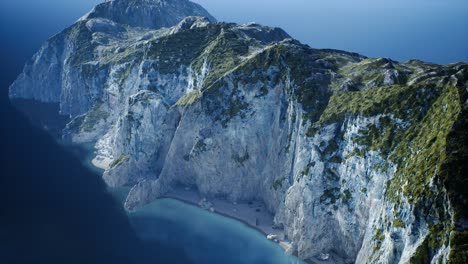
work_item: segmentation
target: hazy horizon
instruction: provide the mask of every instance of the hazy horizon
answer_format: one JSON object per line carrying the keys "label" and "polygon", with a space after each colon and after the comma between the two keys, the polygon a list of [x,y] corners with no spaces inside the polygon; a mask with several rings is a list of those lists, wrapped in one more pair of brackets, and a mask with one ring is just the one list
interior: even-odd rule
{"label": "hazy horizon", "polygon": [[412,58],[438,63],[449,63],[461,61],[468,61],[468,32],[466,28],[468,24],[468,1],[458,0],[441,1],[437,0],[415,0],[411,1],[397,0],[390,1],[378,0],[356,0],[352,1],[338,0],[323,1],[319,0],[245,0],[229,1],[207,0],[192,0],[203,6],[217,18],[223,21],[231,21],[242,23],[253,21],[261,24],[280,27],[287,31],[291,36],[315,48],[330,48],[356,52],[369,57],[387,57],[400,61],[405,61]]}
{"label": "hazy horizon", "polygon": [[[119,0],[88,16],[113,19],[128,26],[90,19],[70,26],[103,0],[0,0],[0,102],[2,122],[2,201],[0,263],[95,264],[257,264],[441,262],[446,263],[467,263],[468,178],[463,172],[468,170],[468,113],[465,108],[468,100],[468,0],[236,0],[196,0],[220,21],[261,24],[281,28],[309,47],[337,49],[401,61],[415,59],[443,64],[466,61],[460,64],[430,65],[420,62],[392,63],[385,59],[362,60],[360,56],[284,43],[285,36],[276,30],[263,30],[261,26],[244,27],[233,24],[214,24],[204,27],[192,20],[174,29],[131,28],[127,25],[157,28],[177,24],[185,15],[208,14],[191,4],[150,6],[143,0]],[[68,28],[50,42],[44,41]]]}
{"label": "hazy horizon", "polygon": [[[192,0],[203,6],[220,21],[243,23],[256,22],[264,25],[281,27],[296,39],[315,48],[329,48],[357,52],[369,57],[388,57],[402,62],[412,58],[443,64],[468,60],[468,31],[466,27],[468,23],[468,1],[458,0],[415,0],[409,3],[402,0],[395,0],[391,2],[380,0],[357,0],[352,2],[341,0],[322,1],[316,0],[292,0],[288,1],[272,0],[244,0],[230,1],[208,0]],[[5,57],[18,57],[23,61],[29,58],[45,40],[71,24],[101,1],[97,0],[88,0],[84,1],[72,0],[66,2],[57,0],[38,0],[33,2],[26,0],[5,0],[0,3],[1,36],[3,40],[1,53]]]}

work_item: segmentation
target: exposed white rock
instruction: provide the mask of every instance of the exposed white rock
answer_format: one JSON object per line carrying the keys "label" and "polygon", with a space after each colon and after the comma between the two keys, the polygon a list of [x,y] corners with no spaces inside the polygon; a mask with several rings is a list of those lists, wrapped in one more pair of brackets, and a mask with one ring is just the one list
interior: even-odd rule
{"label": "exposed white rock", "polygon": [[[97,155],[94,162],[105,170],[103,177],[109,186],[133,185],[124,206],[132,210],[163,196],[176,185],[191,186],[207,198],[200,201],[200,207],[215,211],[209,197],[224,197],[232,203],[259,200],[265,204],[268,211],[275,215],[274,227],[284,229],[285,237],[279,244],[290,254],[297,254],[304,259],[312,258],[343,263],[407,263],[430,232],[428,217],[421,215],[407,197],[402,196],[398,204],[386,198],[387,184],[401,168],[381,152],[359,141],[371,128],[381,126],[381,119],[390,120],[397,131],[406,131],[412,126],[412,120],[383,111],[378,113],[348,113],[321,125],[320,115],[334,92],[368,91],[380,86],[391,90],[390,85],[399,84],[408,76],[408,85],[438,77],[458,85],[467,73],[461,68],[447,79],[430,66],[421,70],[411,62],[394,67],[395,62],[387,59],[367,59],[357,54],[335,51],[311,49],[290,38],[283,30],[256,25],[213,24],[214,19],[196,5],[187,1],[115,0],[101,4],[70,28],[46,42],[10,88],[10,96],[60,104],[61,113],[73,117],[64,132],[64,138],[77,143],[96,142]],[[448,260],[450,244],[437,249],[432,260]],[[284,238],[268,234],[267,239],[275,241]],[[412,110],[424,114],[426,110],[420,106]],[[449,203],[445,203],[446,211],[453,214]],[[418,96],[429,91],[424,86]],[[399,215],[395,216],[395,206],[399,206]]]}
{"label": "exposed white rock", "polygon": [[277,235],[272,234],[268,234],[267,237],[268,240],[276,240],[277,239]]}
{"label": "exposed white rock", "polygon": [[329,260],[330,256],[328,253],[320,253],[319,257],[321,261],[322,260],[325,261]]}
{"label": "exposed white rock", "polygon": [[288,241],[280,241],[279,244],[284,250],[286,253],[287,254],[291,255],[295,253],[296,250],[295,249],[293,245],[293,244]]}

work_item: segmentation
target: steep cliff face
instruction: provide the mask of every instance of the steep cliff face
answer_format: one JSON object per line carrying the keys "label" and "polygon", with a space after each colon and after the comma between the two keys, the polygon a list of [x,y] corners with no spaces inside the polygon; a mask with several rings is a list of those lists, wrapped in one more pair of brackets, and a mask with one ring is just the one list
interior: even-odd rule
{"label": "steep cliff face", "polygon": [[463,262],[466,258],[466,191],[457,186],[467,182],[460,165],[466,160],[466,139],[463,128],[466,123],[468,64],[435,65],[413,60],[401,63],[386,59],[370,59],[360,55],[342,51],[313,49],[290,38],[283,30],[254,24],[242,25],[212,22],[213,18],[187,17],[171,28],[159,28],[172,24],[130,15],[141,5],[158,6],[159,14],[171,14],[172,10],[186,10],[171,1],[122,1],[105,2],[65,31],[49,40],[26,66],[24,72],[10,88],[11,97],[60,103],[61,112],[73,118],[64,131],[64,138],[76,142],[95,142],[99,157],[113,160],[104,173],[104,179],[111,186],[133,186],[125,205],[130,210],[156,199],[178,184],[193,185],[206,196],[222,196],[233,201],[262,200],[275,215],[275,223],[283,225],[299,256],[306,259],[324,252],[336,252],[350,262],[390,263]]}

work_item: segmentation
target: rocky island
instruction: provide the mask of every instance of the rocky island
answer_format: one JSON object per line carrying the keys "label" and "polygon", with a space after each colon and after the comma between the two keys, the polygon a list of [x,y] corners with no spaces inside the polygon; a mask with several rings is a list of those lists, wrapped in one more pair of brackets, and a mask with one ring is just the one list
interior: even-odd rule
{"label": "rocky island", "polygon": [[290,242],[290,251],[303,259],[322,258],[334,254],[347,263],[466,263],[468,256],[468,228],[467,160],[468,63],[440,65],[414,60],[399,62],[386,58],[368,58],[362,55],[338,50],[312,48],[293,39],[284,30],[255,24],[239,24],[218,22],[200,6],[186,0],[115,0],[101,3],[71,26],[48,40],[26,65],[23,72],[10,88],[10,99],[25,99],[57,104],[61,115],[68,116],[70,121],[63,130],[63,140],[76,143],[94,143],[97,153],[95,164],[105,169],[103,179],[112,187],[131,186],[124,207],[132,210],[173,192],[182,186],[188,186],[204,197],[220,198],[232,204],[259,200],[272,217],[271,226],[279,227]]}

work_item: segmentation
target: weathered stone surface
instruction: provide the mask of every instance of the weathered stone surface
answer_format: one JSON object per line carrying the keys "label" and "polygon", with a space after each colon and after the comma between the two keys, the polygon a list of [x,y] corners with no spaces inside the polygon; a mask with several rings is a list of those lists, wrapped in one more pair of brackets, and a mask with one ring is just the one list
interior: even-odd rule
{"label": "weathered stone surface", "polygon": [[[104,174],[105,181],[112,186],[133,185],[125,205],[130,210],[157,199],[177,184],[193,185],[205,196],[223,196],[232,201],[261,199],[275,216],[276,225],[283,226],[291,243],[288,247],[304,259],[337,253],[348,262],[407,263],[422,258],[447,262],[454,242],[448,235],[458,220],[452,201],[454,181],[446,175],[446,142],[452,127],[466,116],[468,64],[437,65],[414,61],[400,63],[387,59],[369,59],[357,54],[340,51],[313,49],[292,39],[282,30],[253,24],[243,25],[219,23],[193,5],[189,9],[178,7],[188,1],[120,1],[103,3],[71,27],[47,42],[27,65],[10,90],[10,97],[61,103],[61,112],[74,118],[64,131],[64,138],[76,142],[96,142],[98,155],[114,160]],[[464,144],[451,144],[451,153],[465,153]],[[156,18],[141,16],[139,12],[156,13]],[[167,16],[175,10],[181,11],[179,16]]]}

